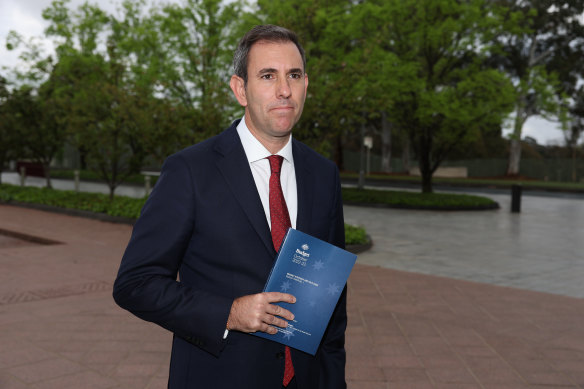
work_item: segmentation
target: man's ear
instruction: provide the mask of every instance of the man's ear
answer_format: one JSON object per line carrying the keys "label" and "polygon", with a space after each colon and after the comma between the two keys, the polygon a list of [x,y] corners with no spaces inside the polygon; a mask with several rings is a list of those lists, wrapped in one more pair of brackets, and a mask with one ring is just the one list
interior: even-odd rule
{"label": "man's ear", "polygon": [[230,86],[236,98],[242,107],[247,107],[247,100],[244,80],[236,75],[232,75],[230,82]]}

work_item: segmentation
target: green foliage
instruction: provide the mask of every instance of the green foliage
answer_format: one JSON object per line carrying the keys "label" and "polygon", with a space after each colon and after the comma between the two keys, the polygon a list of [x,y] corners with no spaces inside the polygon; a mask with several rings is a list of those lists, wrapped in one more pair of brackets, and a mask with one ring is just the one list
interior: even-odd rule
{"label": "green foliage", "polygon": [[417,193],[389,190],[376,190],[349,188],[343,188],[343,199],[345,203],[353,203],[374,205],[376,204],[396,207],[420,209],[451,210],[465,209],[496,208],[498,203],[488,198],[478,196],[457,194],[421,193]]}
{"label": "green foliage", "polygon": [[[121,217],[127,219],[137,219],[140,215],[141,210],[144,205],[146,198],[139,199],[122,196],[116,196],[112,199],[107,196],[102,194],[56,190],[44,188],[28,187],[23,187],[5,184],[0,184],[0,202],[8,203],[13,202],[32,204],[38,204],[61,208],[86,211],[94,213],[101,213],[116,217]],[[345,223],[346,244],[364,244],[368,242],[365,229],[361,227],[356,227]]]}
{"label": "green foliage", "polygon": [[296,31],[305,43],[308,58],[309,94],[303,118],[298,127],[301,139],[308,140],[313,136],[329,145],[337,138],[374,127],[385,128],[382,123],[389,123],[398,137],[409,139],[418,156],[424,178],[423,190],[431,192],[431,175],[451,151],[476,141],[482,132],[496,128],[513,107],[514,95],[510,82],[501,72],[487,68],[485,64],[491,37],[499,27],[497,16],[489,11],[484,0],[460,2],[455,0],[393,0],[354,2],[327,0],[316,1],[303,0],[295,3],[284,1],[258,1],[258,14],[262,21],[284,25]]}
{"label": "green foliage", "polygon": [[551,118],[558,117],[566,128],[565,118],[562,114],[562,108],[567,102],[567,96],[572,95],[576,89],[577,79],[582,77],[582,67],[579,63],[584,45],[584,26],[581,22],[581,16],[584,11],[584,0],[578,0],[562,3],[534,0],[530,0],[518,2],[513,0],[494,0],[493,12],[501,17],[501,32],[492,38],[494,44],[490,64],[504,70],[514,85],[516,96],[513,128],[507,175],[515,175],[519,173],[521,154],[521,140],[523,127],[528,118],[535,115]]}
{"label": "green foliage", "polygon": [[21,145],[18,131],[16,129],[16,125],[19,121],[20,115],[18,110],[13,109],[20,104],[16,100],[18,95],[10,92],[7,87],[7,83],[6,79],[0,76],[0,174],[6,163],[11,160],[17,158],[20,154]]}
{"label": "green foliage", "polygon": [[367,236],[366,231],[363,227],[355,226],[345,223],[345,241],[346,245],[355,245],[359,244],[360,245],[369,243],[369,240]]}
{"label": "green foliage", "polygon": [[[20,57],[26,65],[13,71],[20,83],[11,89],[0,100],[0,163],[7,159],[5,149],[14,154],[18,147],[11,146],[6,132],[22,134],[28,143],[27,150],[46,165],[63,142],[63,133],[80,151],[83,165],[97,172],[109,185],[112,197],[116,186],[138,170],[146,162],[157,164],[174,151],[218,133],[242,112],[228,88],[232,52],[238,39],[255,23],[275,23],[296,30],[307,52],[308,97],[301,120],[294,129],[294,136],[329,156],[346,141],[360,143],[361,133],[383,131],[384,152],[390,150],[388,130],[409,156],[409,144],[417,154],[423,178],[422,190],[432,192],[432,174],[446,157],[500,135],[501,123],[515,105],[517,141],[524,122],[531,114],[556,114],[558,105],[564,104],[561,118],[566,129],[570,114],[576,114],[577,80],[582,78],[581,56],[584,45],[583,28],[577,17],[584,11],[584,0],[569,1],[560,6],[548,1],[476,0],[373,0],[350,2],[343,0],[259,0],[251,5],[244,1],[189,0],[152,5],[146,0],[119,0],[118,12],[111,14],[88,2],[74,9],[69,0],[55,0],[42,13],[48,24],[45,35],[53,39],[57,56],[44,55],[40,44],[11,31],[5,43],[10,50],[24,48]],[[7,101],[26,107],[22,112],[1,108]]]}
{"label": "green foliage", "polygon": [[152,18],[142,12],[143,1],[126,1],[122,3],[119,17],[107,15],[96,6],[82,5],[75,14],[65,7],[65,2],[57,1],[42,14],[51,23],[46,33],[56,38],[58,46],[58,62],[46,83],[56,93],[55,106],[62,110],[61,123],[68,131],[70,140],[79,150],[86,165],[98,173],[110,188],[110,196],[114,194],[115,188],[129,176],[138,172],[147,157],[160,164],[165,157],[192,142],[187,135],[191,126],[194,108],[182,104],[165,93],[160,62],[161,39]]}
{"label": "green foliage", "polygon": [[15,201],[15,202],[46,205],[61,208],[81,210],[97,213],[103,213],[108,215],[134,219],[140,215],[140,211],[146,199],[138,199],[121,196],[115,196],[111,201],[108,195],[92,193],[79,193],[72,191],[64,191],[45,188],[25,187],[13,186],[15,185],[2,184],[0,187],[0,201],[7,202]]}
{"label": "green foliage", "polygon": [[27,158],[42,164],[47,175],[47,186],[51,187],[50,176],[50,163],[57,153],[62,149],[65,138],[65,132],[59,124],[58,120],[60,113],[54,102],[54,94],[52,90],[43,86],[36,92],[33,88],[25,85],[19,88],[9,91],[5,88],[0,99],[0,150],[0,165],[6,162],[8,157],[13,158]]}
{"label": "green foliage", "polygon": [[[482,0],[460,2],[452,0],[429,1],[410,1],[366,2],[357,7],[362,7],[361,18],[351,21],[357,25],[366,25],[370,28],[361,28],[360,44],[351,50],[356,57],[355,68],[371,53],[384,64],[384,73],[371,68],[364,72],[390,81],[381,82],[367,105],[377,107],[381,105],[388,113],[390,120],[406,133],[418,157],[422,174],[422,191],[432,192],[431,178],[433,173],[452,150],[476,140],[482,130],[492,128],[492,123],[500,123],[511,109],[514,97],[511,85],[502,73],[484,67],[488,45],[487,36],[497,25],[497,21],[486,9]],[[370,25],[371,18],[377,22]]]}
{"label": "green foliage", "polygon": [[[335,144],[338,137],[348,133],[353,133],[355,128],[355,117],[360,115],[355,106],[355,94],[352,89],[352,78],[347,77],[347,73],[342,71],[345,59],[340,51],[330,52],[336,47],[330,44],[328,27],[339,14],[343,14],[347,4],[345,0],[301,0],[292,2],[287,0],[257,0],[257,8],[243,17],[247,28],[260,23],[269,23],[283,26],[296,32],[305,50],[307,62],[306,70],[309,80],[307,99],[301,119],[294,128],[294,136],[326,156],[331,155],[331,145]],[[341,34],[342,29],[332,33]]]}
{"label": "green foliage", "polygon": [[186,0],[183,5],[169,4],[163,7],[160,13],[153,14],[147,21],[151,30],[158,31],[155,56],[148,58],[148,67],[157,74],[157,80],[161,92],[179,101],[185,106],[193,109],[190,130],[187,135],[189,143],[195,143],[218,133],[228,125],[239,108],[233,98],[229,86],[232,55],[239,36],[235,35],[242,5],[240,1],[224,2],[217,0]]}

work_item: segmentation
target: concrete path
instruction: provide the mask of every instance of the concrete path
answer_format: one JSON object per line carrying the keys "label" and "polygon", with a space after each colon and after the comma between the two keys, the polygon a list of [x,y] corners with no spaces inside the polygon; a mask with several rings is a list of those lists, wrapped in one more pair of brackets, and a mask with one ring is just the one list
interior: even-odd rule
{"label": "concrete path", "polygon": [[[145,196],[146,192],[145,186],[133,185],[120,185],[115,192],[116,195],[120,195],[138,198]],[[96,182],[80,181],[79,190],[82,192],[109,194],[109,188],[103,183]],[[53,188],[61,190],[75,190],[75,184],[73,180],[61,179],[52,178],[51,181]],[[2,183],[16,185],[21,185],[20,177],[17,173],[11,172],[1,172]],[[46,187],[46,179],[41,177],[28,176],[25,180],[25,185],[35,187]]]}
{"label": "concrete path", "polygon": [[[361,254],[349,281],[349,325],[347,331],[347,379],[350,389],[388,388],[584,388],[584,295],[578,281],[583,275],[584,213],[581,200],[524,198],[522,214],[510,215],[504,198],[498,199],[503,207],[500,211],[451,213],[346,207],[346,222],[365,225],[376,243],[370,252]],[[0,205],[0,229],[11,236],[0,237],[0,388],[166,388],[171,334],[152,324],[146,323],[119,309],[111,299],[112,283],[132,227],[11,206]],[[36,237],[59,244],[41,245],[17,239],[20,234]]]}
{"label": "concrete path", "polygon": [[346,207],[346,222],[365,226],[375,243],[372,249],[359,257],[359,263],[415,272],[448,277],[584,298],[584,196],[567,198],[559,197],[523,196],[521,213],[510,213],[510,196],[487,193],[480,194],[492,198],[502,207],[496,211],[466,212],[441,212],[367,208],[363,207]]}

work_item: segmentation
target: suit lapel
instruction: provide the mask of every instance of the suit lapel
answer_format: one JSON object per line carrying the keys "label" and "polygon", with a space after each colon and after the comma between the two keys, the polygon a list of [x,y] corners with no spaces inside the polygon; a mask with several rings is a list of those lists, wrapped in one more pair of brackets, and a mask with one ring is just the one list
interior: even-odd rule
{"label": "suit lapel", "polygon": [[220,136],[216,145],[215,150],[219,155],[216,161],[216,165],[226,181],[235,198],[247,216],[248,219],[269,252],[275,255],[276,253],[273,247],[271,236],[263,207],[242,145],[236,130],[237,122],[236,122]]}
{"label": "suit lapel", "polygon": [[316,186],[314,184],[314,176],[310,168],[309,156],[298,141],[293,139],[293,152],[296,180],[297,184],[298,208],[296,228],[306,233],[310,233],[311,223],[311,211],[313,203],[313,191]]}

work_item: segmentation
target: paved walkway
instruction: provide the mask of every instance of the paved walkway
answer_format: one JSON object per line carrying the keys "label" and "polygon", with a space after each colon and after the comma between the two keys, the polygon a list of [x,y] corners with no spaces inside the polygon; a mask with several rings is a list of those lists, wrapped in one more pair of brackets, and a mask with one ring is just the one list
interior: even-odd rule
{"label": "paved walkway", "polygon": [[432,275],[437,275],[480,282],[584,298],[584,195],[566,198],[560,197],[523,196],[521,213],[510,213],[510,195],[483,193],[499,203],[501,207],[499,211],[463,212],[441,212],[381,209],[361,207],[346,207],[346,222],[365,226],[375,242],[374,248],[358,258],[360,263]]}
{"label": "paved walkway", "polygon": [[[146,190],[145,186],[135,185],[121,185],[116,188],[115,194],[124,196],[141,198],[146,194]],[[98,182],[80,181],[79,186],[79,190],[83,192],[100,193],[109,195],[109,189],[106,184]],[[51,181],[53,188],[61,190],[75,190],[75,185],[74,180],[53,178]],[[20,177],[16,172],[2,172],[1,175],[1,182],[6,184],[19,185],[21,184]],[[25,185],[35,187],[46,187],[46,179],[41,177],[28,176],[25,180]]]}
{"label": "paved walkway", "polygon": [[[345,207],[347,222],[366,225],[376,244],[369,252],[361,254],[349,281],[347,345],[348,356],[347,379],[350,389],[388,388],[584,388],[584,293],[578,284],[583,274],[584,206],[582,200],[524,197],[522,214],[510,215],[505,198],[496,199],[503,205],[500,211],[450,213]],[[171,334],[152,324],[143,322],[115,306],[111,296],[112,282],[132,227],[22,208],[0,205],[0,230],[14,233],[0,239],[0,389],[24,388],[166,388]],[[25,244],[16,238],[20,233],[60,243],[51,245]]]}

